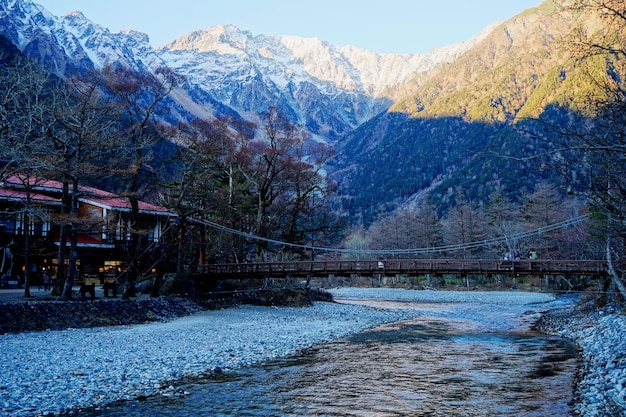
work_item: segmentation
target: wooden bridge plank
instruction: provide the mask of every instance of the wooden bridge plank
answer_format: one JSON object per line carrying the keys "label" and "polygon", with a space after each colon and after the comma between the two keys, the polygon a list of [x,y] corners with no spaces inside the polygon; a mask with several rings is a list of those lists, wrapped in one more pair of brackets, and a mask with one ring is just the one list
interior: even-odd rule
{"label": "wooden bridge plank", "polygon": [[459,275],[473,274],[486,275],[551,275],[608,276],[606,261],[598,260],[529,260],[525,259],[512,261],[504,260],[433,259],[422,260],[418,259],[392,259],[394,260],[324,261],[308,261],[264,263],[212,264],[206,265],[199,269],[199,274],[219,279],[229,279],[301,276],[322,276],[333,275],[342,276],[354,274],[365,276],[370,276],[375,274],[392,275],[454,274]]}

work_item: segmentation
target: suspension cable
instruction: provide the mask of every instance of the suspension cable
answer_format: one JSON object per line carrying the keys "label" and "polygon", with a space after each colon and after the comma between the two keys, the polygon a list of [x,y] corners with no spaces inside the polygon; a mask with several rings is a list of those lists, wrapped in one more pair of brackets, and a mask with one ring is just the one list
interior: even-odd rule
{"label": "suspension cable", "polygon": [[248,239],[286,246],[318,251],[342,253],[379,255],[423,254],[450,251],[456,251],[491,246],[513,239],[521,239],[539,235],[552,231],[571,226],[579,223],[587,219],[589,215],[582,215],[576,217],[532,230],[512,234],[503,236],[466,243],[446,245],[431,247],[405,249],[383,250],[356,249],[334,248],[297,244],[259,236],[250,233],[237,230],[211,221],[201,220],[194,220],[194,223],[200,224],[228,233],[240,236]]}

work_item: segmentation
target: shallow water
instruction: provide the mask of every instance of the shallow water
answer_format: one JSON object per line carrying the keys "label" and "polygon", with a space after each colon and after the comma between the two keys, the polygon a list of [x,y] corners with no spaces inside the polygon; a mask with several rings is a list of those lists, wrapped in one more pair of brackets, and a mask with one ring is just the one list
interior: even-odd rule
{"label": "shallow water", "polygon": [[509,307],[463,304],[416,304],[368,301],[371,306],[417,309],[421,315],[416,319],[384,325],[331,343],[321,345],[302,354],[188,384],[179,388],[188,391],[188,395],[177,397],[161,397],[126,403],[85,415],[96,416],[413,416],[568,416],[577,354],[575,346],[567,340],[540,335],[527,330],[535,314],[526,307]]}

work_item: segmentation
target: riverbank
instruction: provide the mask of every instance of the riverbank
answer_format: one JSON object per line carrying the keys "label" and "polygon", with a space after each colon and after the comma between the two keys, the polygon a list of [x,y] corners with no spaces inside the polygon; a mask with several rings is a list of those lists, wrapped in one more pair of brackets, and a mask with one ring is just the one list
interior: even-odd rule
{"label": "riverbank", "polygon": [[542,315],[535,325],[535,329],[543,333],[573,339],[581,349],[581,361],[576,380],[573,410],[575,415],[584,416],[605,417],[626,416],[626,315],[615,306],[598,309],[591,304],[583,306],[573,304],[551,310]]}
{"label": "riverbank", "polygon": [[[371,308],[363,305],[317,302],[309,307],[263,307],[246,305],[218,310],[197,312],[190,316],[167,321],[136,325],[0,334],[0,416],[34,416],[58,414],[151,395],[185,395],[175,387],[178,380],[218,372],[224,372],[270,359],[294,354],[318,344],[385,323],[416,317],[416,312],[400,308],[388,309]],[[624,331],[626,323],[618,312],[591,313],[577,321],[568,310],[560,309],[544,315],[538,324],[545,333],[560,334],[573,339],[583,348],[583,361],[575,408],[580,416],[617,416],[624,399]],[[487,292],[419,291],[392,289],[342,289],[332,290],[335,299],[376,297],[380,299],[419,302],[479,303],[527,306],[532,318],[554,305],[554,297],[548,294],[513,292]],[[585,385],[587,378],[594,383]]]}
{"label": "riverbank", "polygon": [[131,300],[104,297],[100,288],[97,297],[92,301],[62,301],[41,290],[31,292],[31,297],[24,298],[20,290],[0,290],[0,334],[50,330],[57,330],[117,326],[169,321],[203,311],[234,307],[245,304],[272,306],[290,306],[301,307],[311,305],[314,300],[328,300],[332,298],[328,293],[312,290],[276,289],[243,291],[218,297],[198,299],[174,296],[160,297],[152,297],[143,294]]}
{"label": "riverbank", "polygon": [[366,307],[326,302],[318,302],[309,307],[266,307],[245,305],[218,310],[204,311],[170,321],[136,325],[0,334],[0,417],[13,417],[51,415],[104,405],[121,400],[129,400],[152,395],[184,395],[174,387],[179,380],[215,372],[223,372],[271,359],[295,354],[316,344],[331,340],[381,324],[411,317],[408,312],[379,310]]}

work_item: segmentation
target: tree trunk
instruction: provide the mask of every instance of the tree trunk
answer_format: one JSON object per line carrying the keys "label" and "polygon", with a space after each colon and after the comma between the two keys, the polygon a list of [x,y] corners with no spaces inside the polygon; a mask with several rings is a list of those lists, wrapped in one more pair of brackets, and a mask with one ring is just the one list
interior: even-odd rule
{"label": "tree trunk", "polygon": [[177,266],[177,272],[180,276],[184,271],[184,257],[185,241],[186,221],[185,217],[181,215],[178,230],[178,243]]}
{"label": "tree trunk", "polygon": [[626,300],[626,286],[622,280],[616,268],[615,268],[611,254],[611,248],[609,239],[607,237],[606,250],[606,255],[608,271],[614,284],[615,284],[622,297]]}
{"label": "tree trunk", "polygon": [[30,247],[29,228],[30,216],[26,215],[24,217],[24,236],[25,240],[24,255],[24,297],[31,297],[30,288]]}
{"label": "tree trunk", "polygon": [[76,280],[76,273],[78,261],[78,244],[77,246],[78,236],[77,225],[79,220],[78,217],[78,197],[79,195],[78,180],[75,175],[72,180],[72,190],[68,197],[69,200],[70,214],[69,234],[70,238],[70,256],[68,262],[68,268],[63,290],[62,298],[67,301],[71,300],[72,296],[72,289]]}
{"label": "tree trunk", "polygon": [[139,234],[135,229],[139,211],[138,198],[133,194],[129,199],[131,207],[131,210],[129,218],[130,236],[129,247],[129,262],[127,267],[124,294],[123,292],[122,299],[128,299],[136,296],[136,282],[139,275],[139,256],[140,258]]}
{"label": "tree trunk", "polygon": [[58,263],[55,282],[53,286],[52,295],[58,296],[62,295],[64,291],[65,275],[65,261],[66,257],[67,237],[67,226],[64,220],[60,226],[59,249],[58,247],[57,257]]}
{"label": "tree trunk", "polygon": [[78,255],[77,250],[77,234],[73,227],[70,233],[70,254],[68,262],[67,274],[65,280],[63,287],[62,300],[68,301],[72,299],[72,289],[74,285],[76,278],[76,271]]}
{"label": "tree trunk", "polygon": [[[66,273],[65,268],[65,263],[67,246],[68,228],[66,219],[62,219],[60,227],[59,247],[57,255],[57,270],[55,284],[52,293],[54,295],[63,295],[65,286]],[[65,215],[71,212],[71,200],[69,194],[69,184],[67,176],[65,174],[63,182],[62,195],[61,216]]]}
{"label": "tree trunk", "polygon": [[199,234],[198,255],[198,264],[203,269],[206,264],[206,225],[201,225]]}
{"label": "tree trunk", "polygon": [[[263,194],[259,193],[258,200],[257,212],[256,221],[256,235],[262,237],[266,237],[264,231],[264,222],[266,211],[266,207]],[[264,251],[266,247],[266,242],[257,239],[256,244],[256,261],[258,262],[262,261],[262,256]]]}

